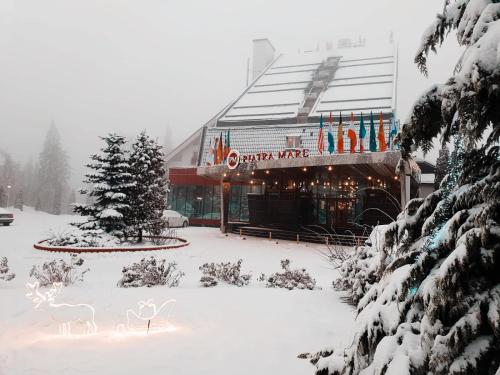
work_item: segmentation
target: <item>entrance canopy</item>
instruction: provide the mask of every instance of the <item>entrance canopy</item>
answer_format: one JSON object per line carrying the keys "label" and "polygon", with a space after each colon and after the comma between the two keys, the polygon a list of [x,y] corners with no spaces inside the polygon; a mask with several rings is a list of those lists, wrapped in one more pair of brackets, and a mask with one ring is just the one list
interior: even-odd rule
{"label": "entrance canopy", "polygon": [[253,160],[249,162],[241,163],[234,169],[230,170],[228,166],[224,164],[212,166],[201,166],[197,168],[197,174],[203,176],[231,181],[247,181],[259,171],[268,171],[278,169],[284,170],[289,168],[304,169],[319,167],[330,167],[333,169],[340,167],[346,172],[350,171],[354,175],[376,176],[392,178],[396,175],[396,167],[401,156],[399,151],[387,151],[385,152],[359,153],[352,153],[303,157],[302,155],[295,157],[295,156],[269,160]]}

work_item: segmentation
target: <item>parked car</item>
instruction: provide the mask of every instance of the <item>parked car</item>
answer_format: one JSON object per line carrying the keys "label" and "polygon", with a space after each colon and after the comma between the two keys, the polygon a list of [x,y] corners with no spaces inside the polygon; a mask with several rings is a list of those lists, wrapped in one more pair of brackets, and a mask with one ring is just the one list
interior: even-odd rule
{"label": "parked car", "polygon": [[189,224],[189,219],[185,216],[182,215],[178,212],[171,210],[165,210],[163,213],[163,217],[166,219],[168,227],[187,227]]}
{"label": "parked car", "polygon": [[6,226],[10,225],[14,220],[14,216],[13,213],[10,212],[3,208],[0,208],[0,224],[4,224],[2,225]]}

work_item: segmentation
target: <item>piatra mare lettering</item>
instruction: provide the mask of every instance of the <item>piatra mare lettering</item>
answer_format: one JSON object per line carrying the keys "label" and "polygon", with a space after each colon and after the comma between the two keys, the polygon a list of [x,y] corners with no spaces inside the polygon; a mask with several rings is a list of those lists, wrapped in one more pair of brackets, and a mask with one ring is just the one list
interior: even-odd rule
{"label": "piatra mare lettering", "polygon": [[245,154],[240,156],[240,163],[247,163],[253,161],[263,161],[268,160],[281,159],[300,158],[309,157],[309,149],[295,149],[293,150],[283,150],[276,153],[271,152],[267,153],[268,152],[262,152],[254,154]]}

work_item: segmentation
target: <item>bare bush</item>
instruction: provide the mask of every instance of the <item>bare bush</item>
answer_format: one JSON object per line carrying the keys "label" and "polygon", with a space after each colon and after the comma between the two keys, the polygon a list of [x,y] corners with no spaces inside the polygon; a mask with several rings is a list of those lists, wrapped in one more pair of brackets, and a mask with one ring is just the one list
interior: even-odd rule
{"label": "bare bush", "polygon": [[241,259],[234,263],[229,262],[227,263],[206,263],[199,267],[200,271],[202,271],[202,275],[200,282],[203,287],[209,287],[216,286],[220,281],[231,285],[235,285],[241,287],[249,284],[251,278],[251,274],[241,274],[241,267],[242,261]]}
{"label": "bare bush", "polygon": [[29,275],[37,280],[42,287],[54,285],[52,283],[63,283],[64,286],[72,285],[83,280],[85,274],[91,269],[87,268],[82,271],[82,267],[84,262],[84,258],[79,258],[77,254],[70,254],[70,261],[68,264],[64,259],[59,259],[48,262],[44,262],[41,266],[34,265],[30,271]]}
{"label": "bare bush", "polygon": [[284,272],[278,272],[271,275],[267,278],[267,282],[266,286],[276,288],[285,288],[290,290],[295,289],[307,289],[312,290],[316,288],[316,280],[310,276],[310,275],[304,268],[300,269],[291,270],[290,265],[291,261],[288,259],[281,260],[281,266]]}
{"label": "bare bush", "polygon": [[160,225],[156,226],[157,225],[147,226],[147,232],[149,235],[148,239],[152,244],[160,246],[172,244],[177,242],[177,231],[174,229],[167,228]]}
{"label": "bare bush", "polygon": [[8,265],[8,260],[6,257],[2,257],[1,259],[0,257],[0,280],[5,281],[10,281],[15,278],[15,274],[10,272],[10,269]]}
{"label": "bare bush", "polygon": [[387,225],[381,225],[374,228],[369,238],[364,246],[357,247],[347,260],[345,260],[339,269],[340,273],[340,277],[333,282],[333,286],[336,290],[347,291],[347,300],[355,306],[359,301],[368,291],[371,287],[379,281],[381,273],[381,255],[383,251],[383,241]]}
{"label": "bare bush", "polygon": [[128,288],[129,287],[148,287],[164,285],[171,287],[178,287],[181,278],[185,275],[184,272],[177,270],[177,264],[173,262],[166,263],[166,259],[158,260],[153,256],[148,259],[143,258],[141,261],[128,266],[123,267],[122,272],[122,277],[118,282],[118,287]]}

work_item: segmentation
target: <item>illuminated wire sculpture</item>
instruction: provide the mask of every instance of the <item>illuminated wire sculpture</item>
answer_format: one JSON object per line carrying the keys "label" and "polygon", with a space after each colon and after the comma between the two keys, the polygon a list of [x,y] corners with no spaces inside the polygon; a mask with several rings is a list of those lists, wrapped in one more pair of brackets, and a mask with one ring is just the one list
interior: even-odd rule
{"label": "illuminated wire sculpture", "polygon": [[39,309],[42,304],[46,303],[49,308],[52,317],[59,325],[59,333],[63,336],[67,336],[71,335],[71,326],[75,323],[80,323],[85,326],[85,335],[96,334],[98,329],[95,319],[95,311],[94,307],[88,304],[82,304],[56,303],[55,299],[62,289],[62,283],[54,283],[48,292],[41,292],[39,289],[40,285],[38,281],[33,283],[27,283],[26,286],[28,290],[27,297],[31,298],[35,309]]}

